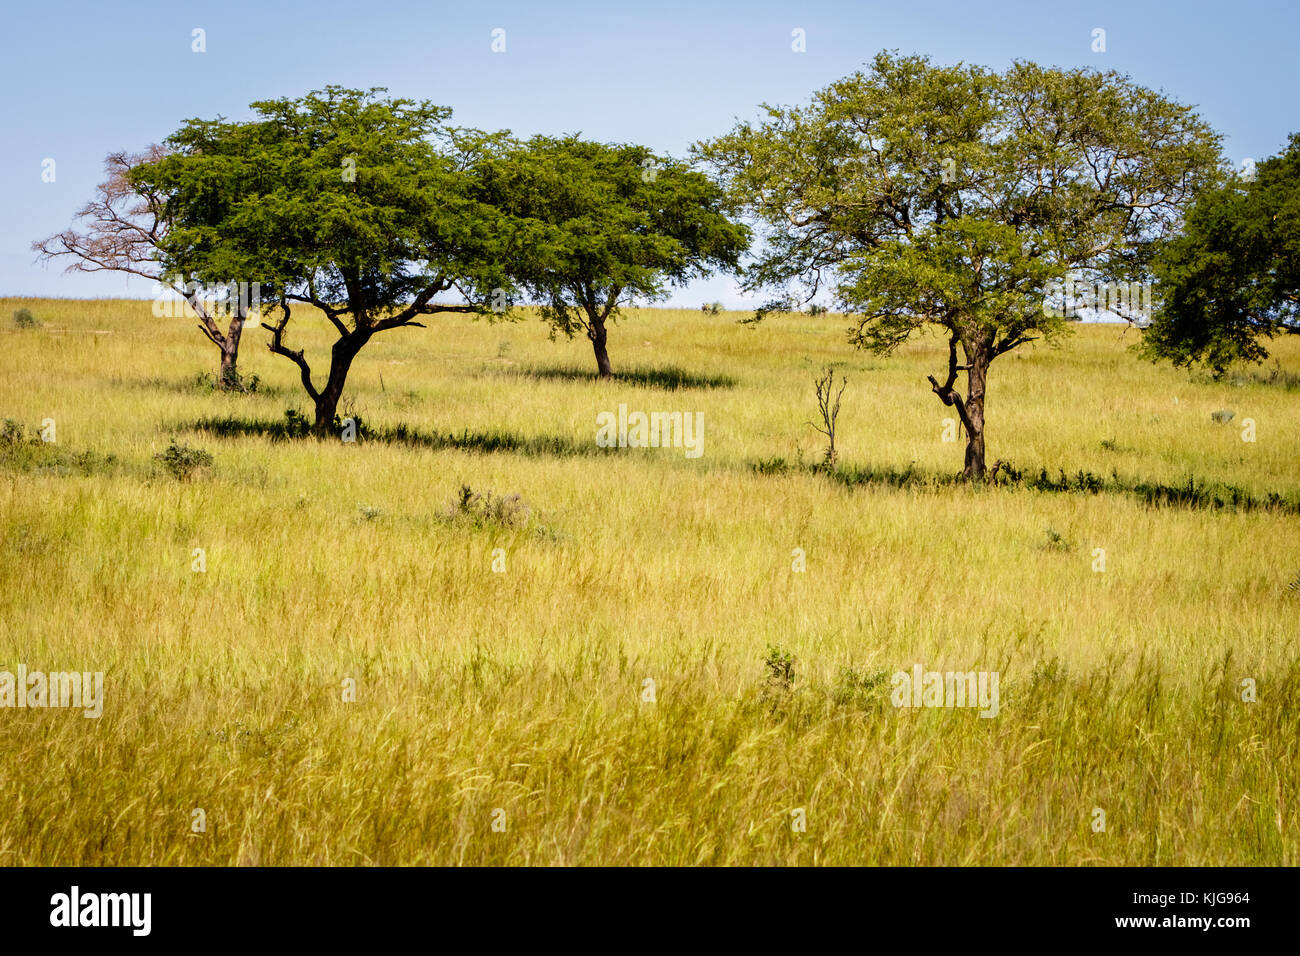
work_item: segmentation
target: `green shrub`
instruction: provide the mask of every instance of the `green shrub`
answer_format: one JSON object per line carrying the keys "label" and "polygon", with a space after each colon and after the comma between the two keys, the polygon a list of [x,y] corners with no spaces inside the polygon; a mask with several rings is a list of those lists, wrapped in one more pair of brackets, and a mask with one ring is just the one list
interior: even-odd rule
{"label": "green shrub", "polygon": [[785,692],[792,690],[797,677],[794,668],[795,659],[790,653],[775,645],[769,645],[764,664],[768,672],[767,681],[769,688]]}
{"label": "green shrub", "polygon": [[879,703],[890,674],[881,668],[871,672],[863,671],[859,672],[849,667],[842,667],[832,693],[832,701],[839,706],[855,706],[864,707]]}
{"label": "green shrub", "polygon": [[761,475],[777,475],[787,473],[791,467],[785,458],[780,456],[776,456],[771,458],[761,459],[752,463],[751,468],[757,473]]}
{"label": "green shrub", "polygon": [[181,481],[186,481],[202,470],[212,466],[214,459],[209,452],[180,444],[173,438],[165,451],[154,456],[173,477]]}
{"label": "green shrub", "polygon": [[25,444],[25,429],[21,422],[12,419],[6,418],[0,426],[0,449],[13,450]]}

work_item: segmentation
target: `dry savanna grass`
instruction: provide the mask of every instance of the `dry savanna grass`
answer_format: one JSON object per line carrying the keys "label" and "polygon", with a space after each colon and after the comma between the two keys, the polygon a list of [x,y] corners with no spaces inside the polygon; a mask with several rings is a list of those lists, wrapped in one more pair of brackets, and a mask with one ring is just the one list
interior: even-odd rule
{"label": "dry savanna grass", "polygon": [[[309,412],[291,364],[265,351],[260,330],[246,331],[241,367],[260,389],[232,396],[196,384],[218,357],[188,320],[153,320],[147,302],[0,299],[0,414],[33,434],[53,418],[56,443],[9,442],[0,452],[0,670],[104,671],[103,716],[91,720],[70,709],[0,709],[0,864],[1267,864],[1300,863],[1300,592],[1290,587],[1300,569],[1298,392],[1265,380],[1214,381],[1137,361],[1116,326],[1082,326],[1058,348],[1036,344],[995,362],[990,377],[988,450],[1027,475],[1088,472],[1108,482],[1097,492],[1014,484],[975,488],[929,480],[959,471],[962,445],[941,441],[946,415],[923,378],[943,368],[944,342],[924,339],[885,359],[851,350],[843,316],[773,318],[755,329],[697,311],[633,310],[610,333],[617,380],[599,383],[585,342],[550,342],[539,320],[492,324],[450,317],[377,337],[354,365],[343,412],[400,441],[285,439],[266,432],[291,408]],[[703,413],[703,451],[595,447],[597,413],[627,408]],[[929,670],[999,672],[1000,710],[893,707],[890,675],[920,665]],[[819,473],[813,378],[830,362],[848,376],[837,442],[846,481]],[[1154,505],[1139,485],[1184,486],[1189,478],[1275,506]],[[163,459],[172,440],[213,457],[170,470]],[[323,322],[295,334],[319,364],[328,345]],[[1274,343],[1282,371],[1300,371],[1300,342]],[[454,507],[461,486],[494,495],[490,506]],[[41,326],[15,329],[10,317],[29,307]]]}

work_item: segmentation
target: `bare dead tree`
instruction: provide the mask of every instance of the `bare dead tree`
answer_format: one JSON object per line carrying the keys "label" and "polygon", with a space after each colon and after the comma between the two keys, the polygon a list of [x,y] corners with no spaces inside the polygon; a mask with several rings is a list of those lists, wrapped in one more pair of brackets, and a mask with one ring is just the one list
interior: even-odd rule
{"label": "bare dead tree", "polygon": [[40,261],[70,258],[65,272],[117,272],[140,277],[175,290],[197,315],[204,336],[221,350],[219,384],[223,387],[235,387],[239,381],[237,366],[239,343],[250,308],[247,295],[231,295],[225,302],[231,319],[225,331],[216,323],[218,309],[212,306],[199,285],[182,277],[165,277],[159,261],[158,244],[165,238],[169,224],[165,195],[149,187],[134,185],[129,174],[139,164],[155,162],[167,156],[167,149],[156,144],[141,153],[112,152],[105,160],[106,179],[97,186],[94,198],[77,212],[75,226],[31,244]]}
{"label": "bare dead tree", "polygon": [[839,388],[831,400],[834,388],[835,370],[829,365],[815,383],[819,409],[823,425],[818,425],[812,422],[807,423],[816,430],[827,436],[828,444],[824,460],[824,468],[833,469],[837,459],[837,451],[835,445],[837,422],[843,392],[847,384],[847,378],[842,376]]}

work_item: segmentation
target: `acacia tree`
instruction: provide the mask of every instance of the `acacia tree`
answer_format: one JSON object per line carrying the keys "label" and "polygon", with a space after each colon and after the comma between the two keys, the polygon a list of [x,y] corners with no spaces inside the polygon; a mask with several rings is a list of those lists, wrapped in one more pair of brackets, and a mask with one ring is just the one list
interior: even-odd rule
{"label": "acacia tree", "polygon": [[544,320],[569,337],[581,330],[591,341],[600,378],[613,374],[607,348],[608,324],[618,318],[620,307],[640,298],[651,301],[665,296],[668,286],[707,275],[715,268],[735,268],[748,243],[748,228],[730,221],[722,210],[724,194],[707,176],[640,146],[600,144],[573,137],[558,139],[540,136],[486,158],[480,165],[480,193],[485,203],[507,215],[541,227],[541,238],[509,263],[509,271],[516,284],[540,304]]}
{"label": "acacia tree", "polygon": [[1300,134],[1291,134],[1288,150],[1257,165],[1253,179],[1232,177],[1198,195],[1186,215],[1181,233],[1159,251],[1153,266],[1162,301],[1140,344],[1140,352],[1153,360],[1168,359],[1177,367],[1203,363],[1220,376],[1234,361],[1260,362],[1269,355],[1263,342],[1277,335],[1300,334]]}
{"label": "acacia tree", "polygon": [[[248,276],[261,282],[272,313],[266,320],[270,351],[296,364],[303,388],[314,405],[313,433],[323,437],[333,426],[353,359],[375,335],[394,329],[423,326],[419,319],[427,315],[484,313],[491,290],[511,291],[499,266],[524,239],[471,195],[473,162],[500,139],[447,126],[450,110],[427,102],[381,98],[382,89],[360,91],[331,86],[299,98],[254,102],[255,119],[240,123],[192,120],[168,140],[175,152],[140,172],[140,179],[167,190],[174,226],[162,245],[169,268],[211,276]],[[305,308],[319,313],[336,333],[323,382],[318,379],[303,349],[290,346],[288,336]],[[437,299],[448,292],[460,301]]]}
{"label": "acacia tree", "polygon": [[[171,222],[167,207],[168,195],[157,187],[135,181],[134,172],[140,167],[160,161],[168,152],[163,146],[153,145],[141,153],[112,152],[105,160],[106,179],[97,186],[94,198],[79,210],[75,218],[82,224],[80,232],[75,226],[33,243],[32,247],[42,262],[69,257],[68,272],[90,272],[113,271],[141,277],[174,290],[189,304],[199,319],[199,329],[220,351],[218,385],[223,388],[240,388],[237,360],[242,331],[252,303],[246,293],[213,300],[190,274],[164,272],[160,245],[169,233]],[[230,318],[224,331],[216,321],[222,311]]]}
{"label": "acacia tree", "polygon": [[[931,389],[945,405],[954,407],[968,436],[963,473],[974,480],[985,476],[985,404],[988,370],[994,359],[1029,342],[1059,336],[1066,328],[1063,311],[1046,301],[1067,275],[1129,282],[1142,274],[1155,248],[1195,189],[1213,173],[1219,158],[1219,138],[1192,110],[1113,72],[1049,69],[1021,61],[1002,74],[973,66],[934,67],[927,58],[882,52],[866,74],[858,73],[817,92],[806,107],[766,107],[766,120],[740,124],[727,135],[695,147],[728,189],[733,205],[764,225],[764,247],[745,273],[744,288],[778,290],[774,304],[756,310],[755,319],[793,297],[811,297],[828,284],[841,307],[858,318],[849,338],[856,346],[887,355],[922,329],[936,326],[947,338],[947,368],[941,379],[929,375]],[[964,396],[957,389],[960,374],[967,376]]]}

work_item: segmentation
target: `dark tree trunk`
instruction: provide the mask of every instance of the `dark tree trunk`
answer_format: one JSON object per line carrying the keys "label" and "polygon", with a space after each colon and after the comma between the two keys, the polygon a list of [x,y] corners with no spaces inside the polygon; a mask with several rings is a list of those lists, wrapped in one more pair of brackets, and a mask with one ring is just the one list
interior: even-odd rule
{"label": "dark tree trunk", "polygon": [[985,478],[986,471],[985,456],[984,415],[985,393],[989,358],[984,349],[977,349],[968,371],[968,393],[965,401],[967,441],[963,474],[967,479],[981,481]]}
{"label": "dark tree trunk", "polygon": [[329,375],[325,385],[316,398],[313,432],[317,437],[325,437],[332,431],[337,411],[352,361],[371,335],[370,331],[358,330],[336,341],[332,349]]}
{"label": "dark tree trunk", "polygon": [[[952,331],[949,342],[949,358],[947,379],[942,385],[934,376],[928,376],[933,390],[945,405],[955,408],[967,435],[967,442],[963,475],[967,480],[982,481],[986,478],[984,423],[985,392],[988,368],[994,355],[991,335],[963,338],[961,331]],[[963,371],[968,375],[967,397],[963,399],[956,389],[957,375]],[[965,365],[958,365],[957,344],[962,346],[966,361]]]}
{"label": "dark tree trunk", "polygon": [[237,351],[226,344],[222,344],[219,377],[219,383],[222,388],[233,388],[238,384]]}
{"label": "dark tree trunk", "polygon": [[237,362],[240,340],[244,323],[244,317],[237,315],[232,318],[227,332],[220,342],[221,358],[219,377],[219,383],[222,388],[238,388],[240,384]]}
{"label": "dark tree trunk", "polygon": [[607,330],[603,321],[592,320],[590,324],[589,335],[593,345],[593,349],[598,367],[599,378],[607,378],[612,376],[612,369],[606,348]]}
{"label": "dark tree trunk", "polygon": [[247,305],[239,301],[234,304],[230,323],[227,331],[223,333],[199,296],[197,292],[191,292],[188,296],[187,301],[200,320],[199,327],[206,337],[220,349],[220,361],[217,386],[222,389],[234,389],[239,387],[238,368],[237,364],[239,345],[245,320]]}

